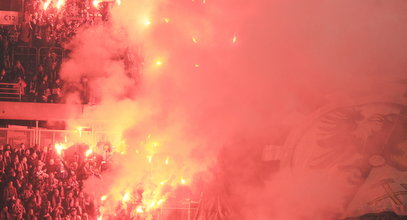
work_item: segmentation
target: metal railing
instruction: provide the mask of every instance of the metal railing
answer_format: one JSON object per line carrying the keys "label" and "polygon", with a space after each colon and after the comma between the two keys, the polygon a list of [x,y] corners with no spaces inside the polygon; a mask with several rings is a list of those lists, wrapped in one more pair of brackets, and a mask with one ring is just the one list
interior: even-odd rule
{"label": "metal railing", "polygon": [[22,128],[0,128],[0,144],[6,144],[17,145],[23,143],[32,147],[35,143],[39,146],[47,146],[51,144],[60,143],[83,143],[94,144],[100,141],[106,141],[111,140],[110,137],[114,138],[103,131],[88,131],[68,130],[60,130],[42,129],[37,127],[29,128],[24,127]]}
{"label": "metal railing", "polygon": [[[38,71],[38,65],[43,63],[48,54],[52,52],[56,54],[58,60],[62,61],[65,55],[64,49],[60,47],[39,47],[41,48],[26,46],[17,46],[12,48],[11,63],[15,64],[18,59],[21,62],[26,71],[26,75],[28,73],[32,74]],[[23,88],[19,84],[15,83],[0,83],[0,101],[22,101],[22,97],[24,94]],[[53,75],[52,79],[55,79],[57,77]]]}
{"label": "metal railing", "polygon": [[[89,131],[81,131],[80,135],[78,130],[56,130],[40,129],[39,131],[38,129],[37,140],[37,144],[40,146],[46,146],[51,144],[60,143],[73,142],[71,141],[76,140],[76,142],[81,143],[81,141],[86,142],[92,141],[94,138],[94,133]],[[81,136],[79,139],[83,139],[78,141],[78,136]]]}
{"label": "metal railing", "polygon": [[9,144],[13,146],[16,146],[22,143],[27,144],[25,145],[33,146],[35,143],[35,129],[17,128],[0,128],[0,144],[5,145],[5,144]]}
{"label": "metal railing", "polygon": [[158,220],[194,220],[196,214],[198,210],[198,202],[195,202],[191,200],[187,201],[189,202],[183,204],[180,206],[175,206],[171,205],[165,206],[165,205],[161,207],[160,212],[157,217]]}
{"label": "metal railing", "polygon": [[23,93],[21,85],[17,83],[0,83],[0,101],[21,101],[22,95]]}

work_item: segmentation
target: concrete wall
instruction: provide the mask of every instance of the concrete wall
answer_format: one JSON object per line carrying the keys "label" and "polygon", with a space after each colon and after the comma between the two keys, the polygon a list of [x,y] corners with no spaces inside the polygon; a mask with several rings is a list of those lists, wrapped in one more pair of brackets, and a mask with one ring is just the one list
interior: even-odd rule
{"label": "concrete wall", "polygon": [[70,118],[76,118],[81,116],[84,110],[85,105],[70,105],[62,104],[40,103],[11,102],[0,102],[0,119],[28,120],[33,120],[56,121],[64,121]]}

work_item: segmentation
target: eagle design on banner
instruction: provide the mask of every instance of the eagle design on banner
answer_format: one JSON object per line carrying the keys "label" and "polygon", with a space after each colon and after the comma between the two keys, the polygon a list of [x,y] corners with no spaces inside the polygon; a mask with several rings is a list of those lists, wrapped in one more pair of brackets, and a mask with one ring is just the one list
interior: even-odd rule
{"label": "eagle design on banner", "polygon": [[404,93],[399,93],[391,98],[385,97],[363,99],[327,108],[318,112],[301,128],[297,130],[287,143],[286,147],[294,150],[289,163],[292,169],[325,169],[345,174],[351,193],[346,196],[346,200],[344,217],[361,216],[367,213],[379,213],[388,212],[400,215],[407,215],[407,98]]}

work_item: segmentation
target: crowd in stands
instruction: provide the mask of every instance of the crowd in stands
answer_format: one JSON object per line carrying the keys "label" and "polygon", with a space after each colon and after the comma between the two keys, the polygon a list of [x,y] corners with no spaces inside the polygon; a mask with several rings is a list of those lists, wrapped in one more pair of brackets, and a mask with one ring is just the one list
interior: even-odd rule
{"label": "crowd in stands", "polygon": [[93,175],[100,176],[102,162],[95,157],[92,159],[85,159],[76,153],[68,157],[64,157],[58,154],[51,146],[40,149],[35,146],[31,148],[27,148],[23,143],[18,147],[12,148],[10,145],[0,146],[0,193],[2,193],[0,204],[0,219],[4,220],[13,219],[25,219],[29,220],[44,219],[51,219],[56,220],[63,219],[67,220],[96,219],[97,213],[97,204],[95,199],[83,191],[83,181]]}
{"label": "crowd in stands", "polygon": [[45,60],[44,65],[40,64],[35,71],[27,70],[19,60],[17,60],[12,68],[0,68],[0,83],[14,83],[22,97],[21,101],[34,102],[57,103],[64,103],[65,101],[63,94],[68,94],[77,92],[79,95],[82,103],[88,103],[88,89],[87,78],[83,77],[81,81],[77,83],[69,82],[64,82],[59,76],[59,67],[60,63],[56,57],[55,53],[49,53]]}
{"label": "crowd in stands", "polygon": [[42,45],[49,46],[63,46],[63,44],[67,42],[76,34],[78,29],[82,26],[97,24],[106,20],[109,4],[102,2],[95,6],[91,0],[80,1],[76,0],[66,0],[59,8],[55,4],[59,3],[56,1],[49,1],[49,6],[45,6],[46,2],[38,0],[29,0],[25,2],[25,11],[26,15],[20,29],[20,40],[25,44],[38,46]]}
{"label": "crowd in stands", "polygon": [[[26,0],[24,6],[25,15],[22,23],[19,28],[18,40],[25,45],[44,46],[62,46],[70,40],[77,32],[80,27],[88,25],[94,25],[107,20],[108,10],[110,5],[106,2],[101,2],[95,5],[93,0],[88,0],[80,1],[76,0],[56,1]],[[62,1],[64,5],[57,5]]]}
{"label": "crowd in stands", "polygon": [[22,97],[22,101],[37,102],[46,102],[57,103],[61,102],[61,96],[62,82],[59,77],[58,69],[57,65],[59,65],[57,60],[55,54],[51,53],[46,58],[44,66],[40,64],[36,70],[37,71],[28,70],[24,67],[20,60],[16,60],[14,67],[8,68],[4,67],[0,69],[0,83],[15,83]]}
{"label": "crowd in stands", "polygon": [[[24,3],[24,17],[19,25],[0,26],[0,83],[17,83],[23,96],[23,101],[38,102],[49,102],[53,103],[62,101],[61,92],[65,84],[65,90],[71,91],[74,90],[83,91],[84,83],[73,85],[67,85],[59,77],[59,72],[64,52],[58,54],[51,48],[58,48],[64,51],[64,45],[72,39],[80,27],[98,24],[107,20],[108,10],[111,4],[106,2],[102,2],[95,6],[93,1],[89,0],[82,1],[74,0],[70,0],[62,1],[64,5],[57,5],[59,1],[26,0]],[[49,48],[46,54],[39,59],[38,63],[33,61],[37,57],[17,57],[13,54],[13,50],[17,47]],[[86,102],[88,99],[81,94],[82,102]]]}

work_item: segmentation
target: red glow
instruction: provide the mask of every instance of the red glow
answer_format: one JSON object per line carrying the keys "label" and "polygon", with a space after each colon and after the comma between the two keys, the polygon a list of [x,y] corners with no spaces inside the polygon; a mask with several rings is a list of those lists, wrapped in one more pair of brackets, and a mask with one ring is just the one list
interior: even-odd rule
{"label": "red glow", "polygon": [[[397,138],[387,133],[404,126],[406,99],[404,86],[396,94],[375,84],[390,79],[402,85],[407,71],[406,16],[407,0],[394,3],[366,4],[362,1],[260,1],[172,1],[92,0],[88,1],[44,0],[34,10],[38,19],[28,30],[29,39],[24,39],[24,34],[2,38],[13,40],[12,44],[25,49],[29,47],[36,53],[32,62],[15,48],[8,48],[11,65],[4,61],[6,75],[15,71],[14,65],[20,57],[27,70],[19,77],[29,81],[31,76],[52,75],[53,82],[45,78],[41,83],[56,87],[55,79],[63,79],[63,89],[72,92],[62,98],[63,104],[45,103],[40,106],[63,106],[57,112],[66,111],[65,131],[51,135],[39,128],[33,129],[34,137],[28,141],[50,146],[50,151],[41,155],[48,169],[49,154],[74,173],[88,171],[81,179],[84,192],[89,192],[98,210],[93,219],[126,219],[116,213],[140,219],[160,219],[153,216],[175,200],[192,203],[204,190],[203,201],[208,200],[215,208],[203,202],[197,207],[219,213],[227,219],[273,219],[282,220],[343,218],[338,213],[348,214],[345,209],[362,210],[375,200],[361,199],[361,188],[380,181],[382,176],[393,173],[384,171],[376,180],[373,171],[388,168],[403,174],[407,159],[403,157],[407,142],[403,130]],[[395,201],[397,206],[383,206],[399,215],[404,189],[395,196],[377,193],[383,203]],[[264,146],[275,145],[279,150],[271,149],[269,161],[260,156]],[[30,95],[51,97],[57,94],[42,87],[40,92],[31,91]],[[1,141],[19,141],[18,132],[0,136]],[[380,93],[374,107],[367,106],[374,92]],[[393,181],[384,186],[388,193],[390,183],[406,183],[390,175]],[[58,60],[44,52],[54,49],[58,52]],[[53,119],[45,125],[53,128],[57,117],[47,117]],[[4,109],[4,115],[12,115],[14,108]],[[70,7],[72,2],[81,5],[80,11]],[[32,80],[26,88],[37,87],[37,81]],[[358,198],[354,204],[349,202],[356,191]],[[71,114],[72,106],[77,106],[79,113]],[[45,72],[34,69],[44,63]],[[42,114],[41,110],[33,110],[31,115]],[[57,75],[53,69],[62,69]],[[379,123],[388,123],[380,128]],[[67,179],[76,174],[69,173]]]}

